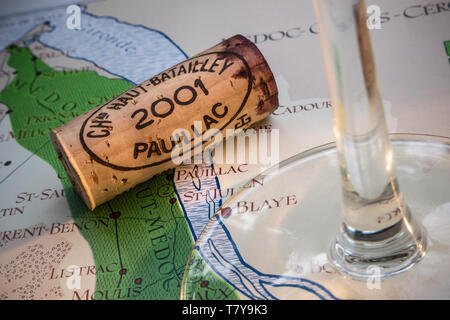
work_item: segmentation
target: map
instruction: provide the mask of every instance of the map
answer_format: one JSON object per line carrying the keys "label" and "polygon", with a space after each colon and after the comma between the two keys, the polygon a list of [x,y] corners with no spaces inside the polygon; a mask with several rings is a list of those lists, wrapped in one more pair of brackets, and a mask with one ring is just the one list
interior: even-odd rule
{"label": "map", "polygon": [[[50,142],[49,131],[93,108],[108,101],[137,84],[236,33],[241,33],[255,43],[265,56],[276,78],[281,106],[264,122],[255,127],[280,131],[280,161],[316,146],[333,141],[331,110],[312,5],[309,1],[299,5],[293,0],[280,5],[270,1],[260,8],[255,1],[211,5],[203,8],[200,2],[188,7],[181,1],[155,5],[140,1],[130,2],[103,1],[80,5],[80,29],[68,28],[66,6],[0,18],[0,299],[179,299],[183,274],[194,244],[205,226],[225,201],[241,188],[251,188],[261,182],[254,179],[264,168],[257,165],[241,164],[184,165],[163,173],[90,212],[74,191]],[[450,136],[449,84],[450,80],[450,2],[401,1],[379,1],[382,11],[382,28],[372,33],[389,132],[421,133]],[[272,295],[261,295],[256,283],[273,281],[258,271],[259,267],[240,260],[239,250],[223,252],[230,243],[225,226],[216,236],[222,243],[210,252],[205,248],[201,254],[227,258],[225,266],[250,279],[244,286],[239,278],[224,278],[219,271],[199,274],[191,299],[275,299]],[[302,284],[294,279],[306,291],[315,293],[309,298],[335,299],[340,297],[319,283]],[[198,265],[199,271],[213,261],[196,256],[190,263]],[[229,27],[226,16],[236,16],[236,24]],[[280,12],[280,17],[270,20],[271,12]],[[183,10],[174,12],[172,6]]]}

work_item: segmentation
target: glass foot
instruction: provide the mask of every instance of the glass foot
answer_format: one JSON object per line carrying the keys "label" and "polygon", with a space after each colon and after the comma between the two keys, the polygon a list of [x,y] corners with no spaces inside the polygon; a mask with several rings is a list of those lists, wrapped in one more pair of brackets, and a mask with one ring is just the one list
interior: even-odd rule
{"label": "glass foot", "polygon": [[[390,135],[399,185],[414,221],[423,228],[427,243],[425,255],[414,249],[411,254],[397,257],[406,261],[405,265],[412,266],[400,274],[398,269],[389,276],[384,277],[378,261],[364,261],[364,265],[352,273],[348,267],[339,263],[330,250],[336,243],[336,235],[340,228],[341,193],[339,168],[334,144],[325,145],[297,155],[281,163],[279,167],[259,176],[224,203],[215,216],[210,220],[197,240],[184,274],[181,295],[181,299],[224,299],[228,298],[255,299],[450,299],[450,138],[419,135]],[[228,283],[228,288],[224,289],[223,284],[215,283],[215,273]],[[417,259],[412,264],[406,259]]]}
{"label": "glass foot", "polygon": [[[412,217],[408,208],[406,208],[406,216],[392,226],[371,235],[375,240],[367,241],[367,235],[361,240],[346,229],[343,223],[329,250],[329,258],[337,269],[355,278],[368,279],[373,278],[375,269],[378,276],[383,278],[392,276],[405,271],[411,268],[425,256],[426,252],[427,239],[423,227]],[[378,241],[376,237],[382,237],[384,240]]]}

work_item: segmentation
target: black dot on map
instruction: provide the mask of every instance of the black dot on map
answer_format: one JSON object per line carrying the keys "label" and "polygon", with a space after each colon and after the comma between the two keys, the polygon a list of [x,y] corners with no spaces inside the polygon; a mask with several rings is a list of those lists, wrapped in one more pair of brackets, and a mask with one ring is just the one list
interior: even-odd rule
{"label": "black dot on map", "polygon": [[11,108],[10,110],[9,108],[6,112],[6,114],[8,114],[12,112]]}
{"label": "black dot on map", "polygon": [[38,71],[36,72],[36,76],[38,76],[42,74],[40,73],[42,72]]}
{"label": "black dot on map", "polygon": [[112,212],[110,215],[110,216],[112,219],[116,219],[120,217],[121,213],[119,212]]}
{"label": "black dot on map", "polygon": [[125,275],[127,273],[127,269],[124,268],[120,270],[119,273],[121,275]]}
{"label": "black dot on map", "polygon": [[11,163],[11,161],[6,161],[4,164],[4,166],[9,166]]}
{"label": "black dot on map", "polygon": [[171,204],[174,204],[176,202],[176,198],[172,198],[169,200]]}
{"label": "black dot on map", "polygon": [[31,60],[34,61],[36,61],[37,57],[36,59],[36,56],[32,56]]}
{"label": "black dot on map", "polygon": [[230,207],[226,207],[222,209],[221,210],[221,215],[223,218],[227,218],[231,215],[232,211]]}

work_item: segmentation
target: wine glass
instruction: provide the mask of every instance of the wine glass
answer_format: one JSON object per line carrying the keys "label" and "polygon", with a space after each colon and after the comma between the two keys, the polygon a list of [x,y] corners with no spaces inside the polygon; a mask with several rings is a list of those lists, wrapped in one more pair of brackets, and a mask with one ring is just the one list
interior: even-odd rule
{"label": "wine glass", "polygon": [[[185,299],[224,298],[275,299],[296,299],[381,298],[385,299],[426,298],[450,298],[450,138],[409,134],[388,135],[377,79],[367,22],[364,0],[314,0],[333,111],[333,119],[336,142],[309,150],[284,161],[278,166],[254,179],[265,182],[250,188],[244,188],[224,203],[207,225],[197,240],[184,274],[181,297]],[[223,279],[226,283],[220,282],[215,275]]]}

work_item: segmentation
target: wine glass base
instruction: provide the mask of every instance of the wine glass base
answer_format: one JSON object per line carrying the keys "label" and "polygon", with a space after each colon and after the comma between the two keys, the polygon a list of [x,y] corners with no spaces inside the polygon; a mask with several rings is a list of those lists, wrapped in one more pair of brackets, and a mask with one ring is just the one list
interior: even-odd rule
{"label": "wine glass base", "polygon": [[181,299],[221,299],[225,298],[262,299],[450,299],[450,293],[450,157],[450,139],[430,136],[414,135],[391,135],[391,139],[397,176],[401,190],[416,224],[423,227],[424,233],[419,238],[426,250],[412,250],[407,256],[403,255],[403,263],[395,263],[395,268],[378,260],[348,265],[349,261],[333,255],[329,250],[335,242],[340,222],[341,192],[339,172],[335,147],[331,144],[302,153],[282,162],[278,169],[273,169],[255,178],[251,187],[243,188],[226,202],[206,226],[197,240],[184,274],[181,295]]}
{"label": "wine glass base", "polygon": [[382,241],[366,242],[368,241],[356,241],[348,236],[344,227],[342,226],[336,237],[332,242],[328,254],[329,259],[338,270],[355,278],[365,280],[373,278],[375,271],[378,277],[383,278],[396,275],[409,269],[419,262],[426,254],[427,239],[423,227],[409,214],[387,230],[383,230],[378,233],[384,233],[395,232],[395,234]]}

